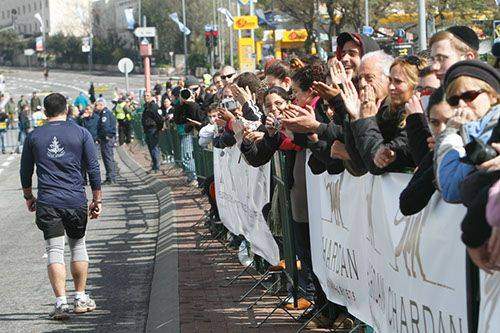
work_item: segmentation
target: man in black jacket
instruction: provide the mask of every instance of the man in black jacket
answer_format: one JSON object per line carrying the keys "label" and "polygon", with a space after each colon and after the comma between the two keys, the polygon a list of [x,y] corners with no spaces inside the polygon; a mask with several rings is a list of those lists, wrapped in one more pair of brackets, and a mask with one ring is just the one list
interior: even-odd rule
{"label": "man in black jacket", "polygon": [[143,130],[145,134],[145,139],[151,156],[152,162],[152,173],[157,173],[160,168],[160,158],[159,137],[159,133],[163,126],[163,119],[159,112],[158,107],[151,95],[151,92],[146,92],[144,96],[145,103],[144,107],[144,111],[142,115],[142,122]]}

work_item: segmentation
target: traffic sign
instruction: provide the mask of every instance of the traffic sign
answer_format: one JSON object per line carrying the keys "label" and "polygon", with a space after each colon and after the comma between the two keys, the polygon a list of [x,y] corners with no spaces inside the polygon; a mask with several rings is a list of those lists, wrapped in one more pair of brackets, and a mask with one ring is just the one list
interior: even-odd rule
{"label": "traffic sign", "polygon": [[91,48],[91,41],[90,37],[83,37],[82,40],[82,51],[83,53],[87,53],[90,52]]}
{"label": "traffic sign", "polygon": [[156,36],[156,28],[154,27],[139,27],[134,30],[134,35],[139,38],[146,38],[150,37],[151,38]]}
{"label": "traffic sign", "polygon": [[35,54],[35,50],[33,49],[25,49],[24,51],[24,55],[27,56],[31,56]]}
{"label": "traffic sign", "polygon": [[118,67],[121,73],[128,74],[133,70],[134,66],[132,60],[128,58],[122,58],[118,63]]}
{"label": "traffic sign", "polygon": [[363,26],[362,34],[366,36],[370,36],[373,35],[374,31],[373,27],[369,26]]}

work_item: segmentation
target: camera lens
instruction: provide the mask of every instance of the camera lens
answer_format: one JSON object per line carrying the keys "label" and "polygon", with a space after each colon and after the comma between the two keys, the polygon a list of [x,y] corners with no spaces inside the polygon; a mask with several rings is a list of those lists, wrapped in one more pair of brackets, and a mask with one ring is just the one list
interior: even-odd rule
{"label": "camera lens", "polygon": [[182,89],[180,92],[180,97],[186,100],[190,98],[191,96],[191,91],[188,89]]}

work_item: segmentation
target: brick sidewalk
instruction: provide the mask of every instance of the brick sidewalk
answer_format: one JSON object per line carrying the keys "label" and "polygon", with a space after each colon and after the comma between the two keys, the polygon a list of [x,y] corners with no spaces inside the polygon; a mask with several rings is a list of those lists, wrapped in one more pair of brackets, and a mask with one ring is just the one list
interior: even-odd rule
{"label": "brick sidewalk", "polygon": [[[301,325],[295,322],[282,310],[278,309],[272,317],[259,329],[252,327],[255,323],[250,320],[247,307],[262,294],[262,290],[257,290],[243,302],[237,302],[240,297],[252,284],[252,278],[247,275],[229,287],[222,287],[231,278],[241,271],[242,267],[235,256],[236,252],[221,255],[222,247],[220,243],[212,241],[208,250],[202,251],[196,247],[196,241],[198,234],[190,228],[203,217],[204,212],[209,206],[208,202],[198,188],[186,186],[186,179],[181,170],[170,165],[162,165],[162,172],[157,175],[172,188],[176,209],[175,215],[178,238],[177,242],[179,250],[179,281],[180,319],[181,331],[189,333],[194,332],[295,332]],[[150,168],[150,158],[147,149],[138,145],[132,145],[128,150],[132,157],[148,171]],[[266,297],[255,307],[254,316],[259,322],[272,310],[278,299],[274,297]],[[315,329],[310,331],[321,332],[325,330]],[[217,261],[213,261],[214,256],[218,256]],[[203,232],[203,229],[198,228],[197,232]],[[298,316],[298,311],[293,314]]]}

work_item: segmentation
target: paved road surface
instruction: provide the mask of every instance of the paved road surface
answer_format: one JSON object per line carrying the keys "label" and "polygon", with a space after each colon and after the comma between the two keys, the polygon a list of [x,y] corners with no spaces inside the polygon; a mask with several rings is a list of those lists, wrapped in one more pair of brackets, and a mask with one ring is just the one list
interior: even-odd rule
{"label": "paved road surface", "polygon": [[[21,94],[31,96],[32,91],[37,91],[43,94],[50,92],[59,92],[73,99],[78,95],[79,91],[88,92],[91,80],[96,87],[102,86],[107,88],[103,96],[110,102],[114,87],[125,90],[125,79],[123,75],[103,74],[89,76],[87,73],[56,70],[50,70],[49,79],[45,81],[41,71],[30,71],[23,69],[16,69],[5,67],[0,67],[0,72],[3,72],[6,83],[6,90],[9,94],[14,95],[16,103]],[[144,87],[143,75],[134,74],[130,76],[130,90],[137,94],[139,89]],[[152,76],[152,85],[154,85],[157,76]],[[163,77],[162,82],[167,81]],[[96,92],[96,98],[99,93]]]}
{"label": "paved road surface", "polygon": [[[73,317],[65,322],[54,322],[47,319],[47,314],[51,311],[53,299],[51,288],[46,275],[46,263],[44,245],[42,234],[34,223],[34,215],[26,210],[20,189],[19,172],[19,155],[0,155],[0,292],[2,303],[0,310],[0,332],[67,332],[71,331],[128,332],[139,332],[144,330],[147,312],[157,232],[157,203],[156,196],[150,194],[144,186],[125,165],[119,162],[121,173],[118,181],[118,185],[104,188],[104,213],[101,219],[89,223],[87,240],[89,255],[91,259],[88,290],[96,300],[98,308],[95,312]],[[68,277],[69,294],[71,302],[74,290]]]}

